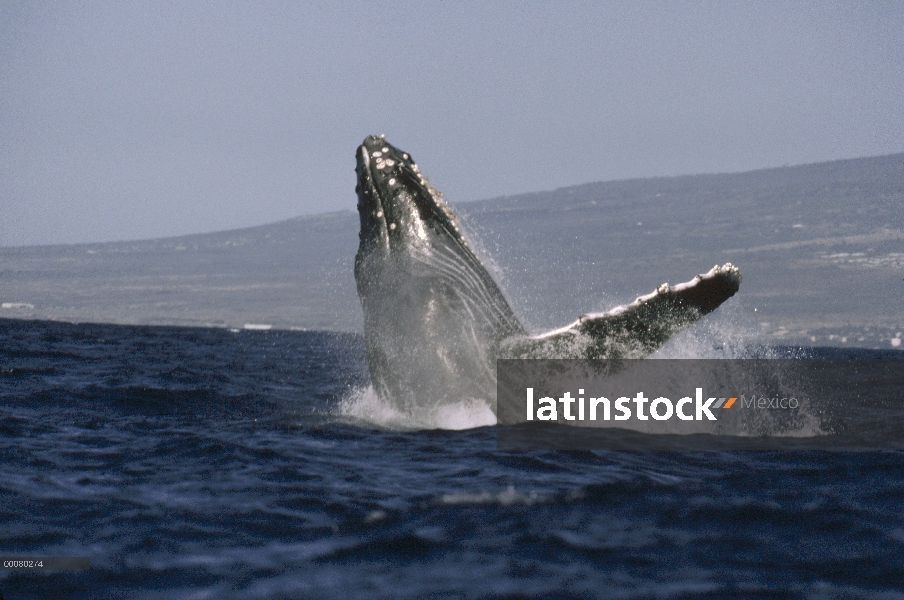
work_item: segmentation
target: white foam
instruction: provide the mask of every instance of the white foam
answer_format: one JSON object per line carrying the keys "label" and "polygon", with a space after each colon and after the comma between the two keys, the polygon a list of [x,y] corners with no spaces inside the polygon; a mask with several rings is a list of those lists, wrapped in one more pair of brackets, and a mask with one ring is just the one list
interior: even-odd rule
{"label": "white foam", "polygon": [[496,493],[485,491],[470,493],[465,492],[461,493],[445,494],[440,499],[441,504],[454,505],[465,505],[498,504],[504,506],[508,506],[521,504],[529,506],[545,500],[545,498],[541,498],[536,492],[531,492],[527,494],[517,491],[513,486],[509,486],[506,490]]}
{"label": "white foam", "polygon": [[349,396],[341,400],[339,407],[339,415],[369,424],[392,429],[402,429],[413,428],[409,418],[378,397],[371,385],[367,387],[354,389]]}
{"label": "white foam", "polygon": [[497,418],[486,402],[474,400],[440,407],[435,413],[437,428],[445,429],[460,430],[493,425],[497,424]]}
{"label": "white foam", "polygon": [[350,395],[340,402],[338,412],[340,416],[360,424],[395,430],[412,430],[435,429],[461,430],[493,425],[497,423],[496,417],[486,401],[475,399],[467,399],[455,404],[449,404],[434,408],[421,408],[409,413],[401,411],[390,403],[378,397],[372,386],[353,390]]}

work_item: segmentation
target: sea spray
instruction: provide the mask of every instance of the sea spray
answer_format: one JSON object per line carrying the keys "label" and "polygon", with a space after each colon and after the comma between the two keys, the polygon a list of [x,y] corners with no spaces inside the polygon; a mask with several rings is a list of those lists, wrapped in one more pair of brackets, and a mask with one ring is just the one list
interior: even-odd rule
{"label": "sea spray", "polygon": [[350,420],[355,424],[393,430],[426,430],[433,429],[462,430],[495,425],[497,421],[488,402],[480,399],[465,399],[457,403],[426,407],[415,407],[405,411],[401,410],[392,403],[380,398],[374,391],[372,385],[354,389],[338,403],[338,416]]}

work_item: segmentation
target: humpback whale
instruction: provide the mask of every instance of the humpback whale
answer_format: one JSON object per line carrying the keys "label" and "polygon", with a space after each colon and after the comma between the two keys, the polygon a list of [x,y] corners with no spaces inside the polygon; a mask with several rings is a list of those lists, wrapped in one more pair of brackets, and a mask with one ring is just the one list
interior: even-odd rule
{"label": "humpback whale", "polygon": [[437,190],[431,187],[411,156],[388,143],[383,136],[368,136],[356,151],[356,164],[360,239],[354,267],[356,283],[363,310],[366,353],[375,394],[406,411],[477,399],[496,404],[496,358],[640,358],[654,351],[670,337],[713,310],[740,289],[740,271],[730,263],[716,267],[686,283],[673,286],[664,284],[632,303],[603,313],[584,314],[567,326],[539,335],[530,335],[516,317],[501,290],[464,239],[456,217]]}

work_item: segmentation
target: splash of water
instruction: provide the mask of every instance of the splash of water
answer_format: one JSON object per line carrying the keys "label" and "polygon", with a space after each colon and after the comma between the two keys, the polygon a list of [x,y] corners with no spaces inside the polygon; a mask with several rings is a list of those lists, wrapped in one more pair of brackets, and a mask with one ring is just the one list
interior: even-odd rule
{"label": "splash of water", "polygon": [[372,386],[355,389],[339,403],[338,412],[340,417],[361,425],[393,430],[412,430],[435,429],[462,430],[495,425],[498,421],[488,402],[478,399],[465,399],[460,402],[432,408],[422,408],[407,412],[403,412],[377,395]]}

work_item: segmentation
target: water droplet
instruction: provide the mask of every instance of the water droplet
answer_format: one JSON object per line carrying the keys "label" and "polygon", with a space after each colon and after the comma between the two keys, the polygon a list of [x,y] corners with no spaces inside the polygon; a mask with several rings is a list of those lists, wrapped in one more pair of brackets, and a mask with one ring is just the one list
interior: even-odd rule
{"label": "water droplet", "polygon": [[394,230],[396,229],[396,225],[395,223],[391,223],[389,226],[390,230]]}
{"label": "water droplet", "polygon": [[376,217],[378,218],[382,218],[383,216],[383,211],[379,211],[376,213]]}

